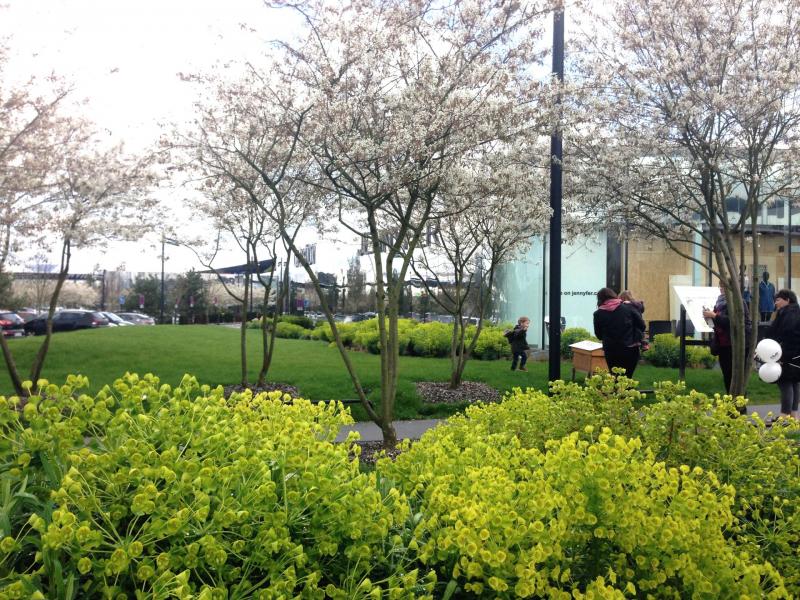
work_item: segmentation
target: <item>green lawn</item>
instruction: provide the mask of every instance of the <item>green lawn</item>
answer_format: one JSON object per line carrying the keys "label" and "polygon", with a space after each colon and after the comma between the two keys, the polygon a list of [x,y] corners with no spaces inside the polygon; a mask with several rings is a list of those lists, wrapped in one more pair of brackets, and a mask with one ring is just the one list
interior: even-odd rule
{"label": "green lawn", "polygon": [[[60,384],[70,372],[88,375],[94,391],[128,371],[157,374],[164,383],[177,384],[184,373],[192,373],[202,383],[226,385],[239,382],[239,330],[218,326],[165,326],[113,328],[53,335],[43,377]],[[347,399],[356,397],[337,350],[321,342],[301,340],[278,339],[269,379],[297,386],[304,397],[314,400]],[[446,381],[449,377],[449,360],[401,356],[396,418],[444,416],[464,407],[423,405],[415,391],[414,381]],[[503,392],[518,386],[542,389],[547,385],[547,363],[529,362],[529,373],[511,372],[509,361],[475,361],[468,363],[465,379],[486,382]],[[373,400],[379,395],[379,356],[352,352],[354,364]],[[723,390],[720,370],[688,370],[687,386],[711,394]],[[8,341],[25,376],[42,337]],[[643,389],[651,388],[654,381],[677,380],[677,370],[641,365],[635,374]],[[754,376],[750,388],[751,403],[774,403],[779,401],[777,387],[762,382]],[[251,381],[257,374],[259,363],[259,331],[249,330],[249,370]],[[0,393],[11,394],[11,385],[6,370],[2,369],[0,376]],[[562,363],[562,376],[567,379],[571,374],[570,363]],[[354,417],[365,418],[357,406]]]}

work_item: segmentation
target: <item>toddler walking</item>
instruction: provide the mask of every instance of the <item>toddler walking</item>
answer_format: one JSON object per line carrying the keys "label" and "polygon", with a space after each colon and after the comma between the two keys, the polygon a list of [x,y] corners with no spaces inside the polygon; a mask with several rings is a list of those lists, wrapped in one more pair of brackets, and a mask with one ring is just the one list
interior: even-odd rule
{"label": "toddler walking", "polygon": [[511,330],[506,330],[504,334],[510,342],[512,351],[512,358],[511,371],[517,370],[518,362],[520,371],[527,371],[526,367],[528,346],[526,335],[530,322],[529,318],[523,316],[518,319],[517,325]]}

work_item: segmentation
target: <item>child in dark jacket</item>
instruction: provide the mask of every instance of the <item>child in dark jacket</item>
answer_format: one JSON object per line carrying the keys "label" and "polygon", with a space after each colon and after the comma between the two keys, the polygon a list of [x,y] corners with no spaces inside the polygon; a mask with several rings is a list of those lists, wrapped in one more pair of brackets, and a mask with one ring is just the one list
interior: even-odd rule
{"label": "child in dark jacket", "polygon": [[512,358],[511,371],[516,370],[519,361],[519,371],[528,371],[525,367],[527,360],[528,343],[526,338],[526,334],[530,323],[530,319],[523,316],[518,319],[518,323],[513,330],[506,330],[504,334],[510,342],[512,350]]}
{"label": "child in dark jacket", "polygon": [[[618,297],[623,303],[627,304],[638,311],[642,317],[645,309],[644,301],[638,300],[633,296],[632,292],[628,290],[623,290]],[[641,353],[642,352],[649,350],[649,343],[647,340],[643,330],[640,346]]]}

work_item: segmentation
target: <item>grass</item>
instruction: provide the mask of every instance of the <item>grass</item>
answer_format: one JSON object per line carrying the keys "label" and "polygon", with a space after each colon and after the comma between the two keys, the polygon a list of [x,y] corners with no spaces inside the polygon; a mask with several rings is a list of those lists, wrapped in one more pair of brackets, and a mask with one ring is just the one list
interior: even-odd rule
{"label": "grass", "polygon": [[[42,377],[60,384],[70,372],[89,376],[92,391],[96,391],[128,371],[142,374],[150,372],[159,376],[164,383],[175,385],[186,372],[195,375],[201,383],[229,385],[239,382],[241,370],[239,358],[239,333],[237,329],[217,326],[166,326],[114,328],[57,334],[53,337]],[[356,396],[337,350],[321,342],[302,340],[278,339],[269,379],[296,386],[304,397],[313,400],[352,399]],[[425,405],[416,393],[414,383],[418,381],[447,381],[449,377],[449,359],[401,357],[396,412],[397,419],[442,417],[463,409],[464,405]],[[547,363],[528,362],[528,372],[511,372],[509,361],[473,361],[467,364],[465,379],[484,382],[503,392],[519,387],[546,388]],[[353,351],[350,357],[373,402],[379,398],[379,356]],[[720,370],[689,369],[686,374],[687,387],[709,394],[723,391]],[[28,338],[8,341],[24,377],[43,338]],[[677,380],[677,370],[641,365],[635,373],[642,389],[651,389],[656,381]],[[776,403],[779,398],[776,387],[762,382],[754,374],[749,389],[751,403]],[[260,340],[258,330],[248,330],[248,372],[251,383],[255,378],[260,365]],[[12,388],[6,369],[0,371],[0,393],[11,394]],[[570,378],[571,363],[563,362],[562,377]],[[365,419],[365,413],[356,405],[353,412],[356,419]]]}

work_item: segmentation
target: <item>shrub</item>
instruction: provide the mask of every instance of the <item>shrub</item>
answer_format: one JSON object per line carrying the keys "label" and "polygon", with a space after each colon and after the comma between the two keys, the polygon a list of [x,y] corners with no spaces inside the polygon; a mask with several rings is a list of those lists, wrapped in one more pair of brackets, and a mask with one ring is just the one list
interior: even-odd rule
{"label": "shrub", "polygon": [[8,530],[3,522],[1,597],[104,598],[132,597],[187,598],[365,597],[374,590],[397,597],[428,597],[433,581],[421,579],[402,543],[408,538],[409,505],[397,491],[377,487],[374,474],[361,474],[349,444],[331,444],[340,425],[352,421],[340,404],[316,404],[275,393],[254,397],[249,393],[223,398],[221,389],[201,388],[188,376],[178,389],[160,386],[156,378],[127,377],[94,397],[73,395],[77,386],[45,386],[43,396],[33,398],[21,414],[3,397],[0,413],[3,434],[0,461],[16,466],[4,473],[4,483],[24,499]]}
{"label": "shrub", "polygon": [[659,597],[761,597],[766,588],[780,587],[781,578],[770,566],[748,561],[724,535],[732,520],[733,487],[721,485],[713,474],[689,467],[669,468],[639,442],[588,427],[579,436],[577,432],[547,443],[544,451],[523,447],[513,431],[490,433],[478,424],[464,420],[467,430],[454,424],[428,432],[393,463],[383,460],[378,467],[381,474],[397,482],[417,503],[421,519],[414,532],[420,562],[436,569],[441,579],[469,594],[484,597],[620,597],[635,595]]}
{"label": "shrub", "polygon": [[[504,330],[498,327],[484,327],[476,343],[473,354],[474,358],[482,360],[493,360],[511,356],[511,347],[503,333]],[[473,338],[477,328],[472,326],[467,329],[466,337],[467,343]]]}
{"label": "shrub", "polygon": [[[643,357],[652,364],[659,367],[678,368],[680,360],[680,339],[669,333],[656,335],[649,350],[643,353]],[[699,367],[712,368],[716,362],[716,358],[712,356],[708,348],[700,346],[686,346],[686,358],[687,366],[695,368]]]}
{"label": "shrub", "polygon": [[283,315],[279,316],[279,322],[291,323],[292,324],[297,325],[305,329],[314,329],[315,323],[311,318],[305,316],[299,315]]}
{"label": "shrub", "polygon": [[[295,325],[301,327],[302,329],[313,330],[314,328],[314,321],[308,317],[297,315],[280,315],[278,318],[278,324],[283,323]],[[263,317],[258,317],[248,321],[248,328],[253,328],[260,329],[262,325],[262,321]],[[268,327],[271,326],[272,317],[267,315]]]}
{"label": "shrub", "polygon": [[716,357],[712,355],[709,348],[700,346],[689,346],[686,350],[687,353],[686,358],[688,367],[696,368],[703,367],[707,369],[713,368],[717,361]]}
{"label": "shrub", "polygon": [[585,340],[599,341],[596,337],[592,335],[589,331],[584,328],[578,327],[573,327],[569,328],[566,328],[561,335],[560,348],[561,357],[567,359],[572,359],[572,351],[569,345]]}
{"label": "shrub", "polygon": [[660,367],[668,367],[673,368],[677,366],[679,355],[679,343],[678,338],[670,333],[665,333],[654,336],[650,349],[643,353],[643,357],[649,362],[655,366]]}
{"label": "shrub", "polygon": [[[730,502],[731,520],[725,531],[738,556],[750,556],[754,564],[772,564],[782,576],[791,598],[800,596],[800,550],[794,540],[800,539],[800,514],[795,499],[800,497],[800,483],[796,476],[800,466],[793,437],[799,426],[793,423],[767,430],[759,418],[739,417],[735,402],[729,398],[710,399],[696,392],[686,393],[683,385],[660,384],[657,389],[657,403],[643,408],[636,408],[641,397],[628,379],[597,375],[587,379],[585,387],[574,383],[555,382],[549,395],[531,390],[516,390],[500,404],[483,407],[469,407],[465,413],[451,418],[446,429],[447,451],[479,456],[485,451],[476,446],[475,438],[492,440],[489,445],[500,447],[505,435],[513,437],[521,450],[530,449],[547,452],[549,442],[573,435],[590,444],[594,439],[594,433],[609,425],[626,438],[640,439],[657,462],[664,462],[667,469],[680,469],[685,465],[715,474],[722,486],[729,486],[737,492]],[[784,589],[769,568],[759,566],[766,588],[773,584],[779,598]],[[388,473],[399,482],[409,476],[412,485],[425,468],[416,466],[402,474]],[[411,452],[429,453],[434,461],[441,460],[437,451],[417,443]]]}
{"label": "shrub", "polygon": [[282,338],[301,339],[309,335],[310,330],[306,329],[299,325],[289,322],[279,321],[276,326],[276,337]]}
{"label": "shrub", "polygon": [[429,322],[417,326],[411,331],[410,338],[410,343],[411,351],[418,356],[429,357],[444,357],[449,355],[451,347],[453,329],[452,325],[438,322]]}

